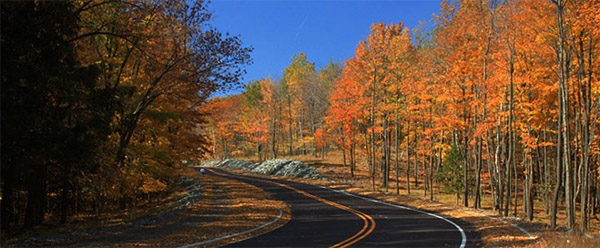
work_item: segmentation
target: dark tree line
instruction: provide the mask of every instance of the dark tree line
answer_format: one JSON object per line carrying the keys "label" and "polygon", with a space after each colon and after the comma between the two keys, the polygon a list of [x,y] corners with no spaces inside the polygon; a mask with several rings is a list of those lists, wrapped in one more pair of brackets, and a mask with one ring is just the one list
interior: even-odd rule
{"label": "dark tree line", "polygon": [[204,151],[205,140],[196,129],[203,117],[195,110],[215,90],[235,86],[243,73],[242,65],[249,63],[249,49],[243,47],[239,38],[223,35],[209,26],[210,14],[204,1],[183,1],[156,2],[136,1],[106,1],[47,1],[1,2],[2,29],[1,34],[2,83],[1,88],[1,147],[2,231],[21,226],[30,228],[49,220],[67,222],[68,217],[78,212],[99,212],[130,207],[142,196],[164,192],[175,180],[173,172],[182,159],[194,159]]}
{"label": "dark tree line", "polygon": [[[54,190],[63,193],[61,204],[65,204],[66,192],[70,186],[68,181],[74,170],[93,170],[93,164],[87,162],[101,143],[105,141],[110,131],[108,127],[113,115],[115,101],[105,89],[95,88],[95,79],[99,73],[97,67],[81,65],[77,60],[73,46],[67,41],[76,35],[77,15],[73,12],[71,4],[64,2],[37,4],[33,2],[13,3],[2,2],[2,185],[3,189],[2,210],[2,226],[6,227],[17,216],[13,191],[23,185],[27,192],[24,226],[29,227],[42,223],[46,206],[45,196],[49,186],[63,188]],[[66,216],[66,208],[62,207],[61,219],[64,223]]]}

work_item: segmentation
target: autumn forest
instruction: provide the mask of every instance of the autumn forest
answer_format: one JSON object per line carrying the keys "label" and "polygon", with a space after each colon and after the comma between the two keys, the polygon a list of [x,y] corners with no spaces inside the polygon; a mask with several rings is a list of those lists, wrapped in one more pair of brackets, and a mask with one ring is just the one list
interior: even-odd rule
{"label": "autumn forest", "polygon": [[305,53],[298,53],[278,81],[267,78],[247,84],[242,94],[212,99],[199,109],[209,115],[203,131],[210,141],[211,156],[215,159],[250,157],[258,160],[308,154],[318,158],[327,156],[330,151],[340,150],[348,174],[353,177],[357,167],[368,167],[373,190],[409,191],[421,181],[428,198],[434,200],[436,192],[451,193],[465,206],[480,208],[483,196],[492,198],[492,208],[501,216],[512,216],[524,212],[530,221],[534,218],[534,203],[541,202],[550,217],[550,226],[557,226],[557,212],[564,210],[568,230],[588,231],[590,218],[595,216],[600,206],[600,140],[599,131],[600,84],[597,73],[600,68],[600,1],[548,1],[544,0],[490,1],[465,0],[461,1],[444,1],[432,29],[420,28],[410,30],[401,23],[372,25],[367,39],[357,44],[354,56],[341,64],[333,62],[318,71]]}
{"label": "autumn forest", "polygon": [[[402,194],[421,189],[426,199],[435,200],[442,194],[449,195],[460,205],[475,208],[490,207],[498,216],[525,216],[526,221],[534,221],[537,207],[548,216],[547,224],[554,228],[564,226],[571,233],[587,233],[600,210],[600,23],[600,0],[444,0],[439,13],[429,22],[410,29],[401,22],[372,24],[367,38],[357,43],[353,56],[344,61],[320,65],[311,62],[311,54],[296,53],[280,78],[266,76],[259,81],[243,82],[245,67],[252,63],[252,47],[243,43],[243,37],[226,34],[211,26],[212,13],[205,0],[133,1],[94,0],[90,1],[1,1],[2,61],[1,231],[29,230],[48,223],[58,225],[75,221],[82,216],[96,216],[141,207],[167,197],[181,180],[175,172],[186,165],[202,161],[235,158],[255,161],[300,156],[323,159],[338,153],[345,177],[352,178],[367,170],[369,190]],[[244,89],[241,94],[223,95],[233,89]]]}

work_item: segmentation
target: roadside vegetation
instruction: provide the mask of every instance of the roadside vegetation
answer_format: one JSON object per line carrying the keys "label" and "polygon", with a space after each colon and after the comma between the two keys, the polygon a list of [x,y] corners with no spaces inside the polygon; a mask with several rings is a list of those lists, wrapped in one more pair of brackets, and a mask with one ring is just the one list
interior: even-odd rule
{"label": "roadside vegetation", "polygon": [[[270,194],[259,188],[236,180],[226,179],[218,176],[202,175],[192,168],[186,167],[177,173],[183,178],[181,187],[168,198],[146,205],[141,205],[131,210],[84,217],[79,220],[51,228],[46,225],[11,236],[5,235],[3,239],[3,247],[14,247],[32,246],[39,247],[51,247],[91,246],[96,247],[129,246],[180,246],[205,242],[209,242],[195,247],[215,247],[271,231],[285,224],[291,219],[290,209],[284,202],[274,199]],[[239,234],[270,222],[271,224],[249,233]]]}
{"label": "roadside vegetation", "polygon": [[548,224],[551,229],[563,228],[572,234],[597,233],[597,223],[600,206],[600,114],[600,83],[597,74],[600,69],[600,23],[598,17],[599,1],[530,0],[510,1],[442,1],[440,14],[429,25],[425,24],[411,31],[402,24],[373,24],[366,40],[359,42],[354,55],[342,64],[332,62],[318,71],[304,53],[293,56],[280,81],[267,78],[248,84],[242,94],[212,99],[200,109],[211,117],[203,126],[204,133],[210,140],[211,160],[251,156],[256,160],[296,156],[309,156],[316,160],[327,161],[332,151],[340,151],[341,159],[323,166],[323,170],[343,164],[343,178],[364,177],[357,171],[367,168],[368,185],[371,190],[410,194],[416,192],[433,201],[452,196],[452,202],[477,209],[487,208],[497,215],[505,217],[516,216],[528,221]]}

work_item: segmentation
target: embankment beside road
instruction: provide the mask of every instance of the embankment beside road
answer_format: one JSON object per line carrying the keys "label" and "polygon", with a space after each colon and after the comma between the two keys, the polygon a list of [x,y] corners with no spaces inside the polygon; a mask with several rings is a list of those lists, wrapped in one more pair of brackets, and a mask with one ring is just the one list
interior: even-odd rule
{"label": "embankment beside road", "polygon": [[268,160],[258,163],[254,163],[246,161],[228,159],[221,161],[209,161],[200,163],[201,166],[224,167],[233,169],[237,169],[259,174],[280,176],[304,178],[322,180],[329,180],[326,178],[316,171],[315,167],[307,165],[301,162],[285,159],[278,159]]}

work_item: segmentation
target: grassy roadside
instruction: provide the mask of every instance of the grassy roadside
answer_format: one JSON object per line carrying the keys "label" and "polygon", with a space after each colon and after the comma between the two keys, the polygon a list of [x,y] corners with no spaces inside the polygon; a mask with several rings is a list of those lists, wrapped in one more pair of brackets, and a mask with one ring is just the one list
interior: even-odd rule
{"label": "grassy roadside", "polygon": [[[491,211],[491,199],[490,195],[484,195],[482,204],[483,208],[479,210],[458,205],[454,196],[450,194],[441,193],[436,186],[434,201],[430,201],[428,195],[426,196],[422,188],[423,182],[419,182],[419,187],[415,188],[411,178],[411,193],[407,194],[404,170],[400,169],[400,194],[396,194],[396,182],[391,180],[388,192],[383,191],[378,183],[377,190],[373,191],[367,167],[358,166],[355,171],[355,178],[350,177],[349,168],[343,166],[340,152],[331,153],[324,159],[315,158],[309,155],[287,157],[290,159],[297,160],[316,167],[318,172],[327,177],[333,179],[335,183],[317,180],[284,178],[288,180],[301,181],[345,190],[353,193],[424,210],[435,212],[467,222],[481,235],[478,243],[485,247],[600,247],[600,239],[596,237],[600,234],[600,221],[596,217],[591,224],[591,237],[581,236],[571,236],[560,230],[552,230],[545,224],[549,222],[543,210],[543,203],[536,201],[536,217],[532,223],[518,218],[498,218],[496,212]],[[518,225],[531,233],[536,238],[532,239],[512,224]],[[246,160],[253,160],[253,158],[246,158]],[[243,174],[247,172],[235,171]],[[560,221],[558,225],[565,225]],[[391,175],[395,178],[394,171]]]}
{"label": "grassy roadside", "polygon": [[270,194],[259,188],[238,181],[205,175],[201,175],[192,168],[186,167],[177,173],[184,178],[191,178],[203,187],[200,199],[176,215],[153,222],[136,225],[127,225],[134,221],[146,218],[152,218],[167,213],[171,213],[180,203],[180,199],[187,193],[183,187],[166,198],[146,206],[127,211],[105,215],[103,220],[98,220],[98,216],[88,220],[84,219],[75,223],[70,223],[58,228],[43,226],[26,233],[15,236],[12,240],[2,239],[3,243],[31,238],[30,241],[1,246],[104,246],[128,247],[133,246],[179,246],[213,239],[251,229],[273,220],[283,211],[283,217],[276,223],[254,232],[208,244],[203,247],[214,247],[257,235],[273,230],[287,223],[291,216],[289,208],[285,203],[273,199]]}
{"label": "grassy roadside", "polygon": [[202,215],[210,218],[209,221],[200,221],[196,223],[187,223],[186,229],[178,230],[176,234],[147,241],[151,245],[169,246],[190,244],[219,238],[246,231],[272,221],[278,217],[281,209],[283,214],[280,220],[260,230],[203,245],[197,247],[214,247],[221,246],[266,233],[285,225],[291,218],[290,208],[284,202],[276,200],[261,188],[235,180],[226,179],[216,176],[203,175],[199,177],[207,187],[205,198],[193,207],[194,211],[190,211],[185,218],[193,219],[195,216]]}

